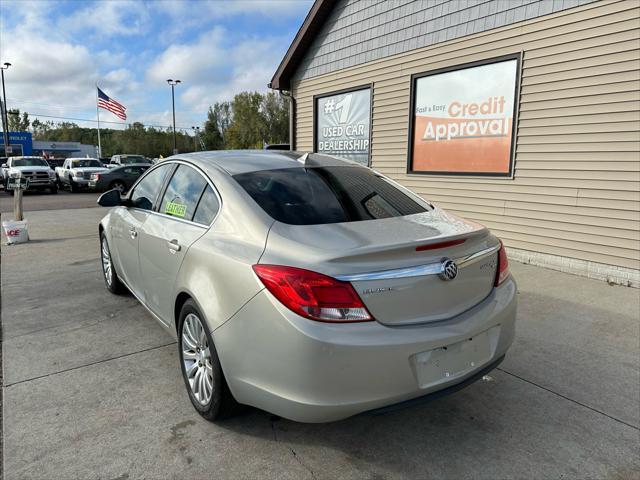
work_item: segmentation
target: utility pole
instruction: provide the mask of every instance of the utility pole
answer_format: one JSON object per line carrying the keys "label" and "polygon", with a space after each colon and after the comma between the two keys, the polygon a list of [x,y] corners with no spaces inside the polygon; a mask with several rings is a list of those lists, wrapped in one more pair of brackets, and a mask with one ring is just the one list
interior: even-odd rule
{"label": "utility pole", "polygon": [[196,127],[194,126],[190,127],[192,128],[194,135],[194,152],[197,151],[197,138]]}
{"label": "utility pole", "polygon": [[8,133],[9,127],[7,111],[7,104],[5,87],[4,76],[4,70],[8,69],[12,64],[6,61],[0,69],[2,88],[2,92],[3,100],[0,100],[0,113],[2,117],[3,134],[4,146],[4,152],[5,156],[9,157],[9,138]]}
{"label": "utility pole", "polygon": [[194,133],[194,143],[195,151],[199,150],[198,149],[198,142],[202,151],[206,151],[206,147],[202,138],[200,135],[200,128],[201,127],[197,126],[196,127],[192,126],[191,128],[193,129]]}
{"label": "utility pole", "polygon": [[171,86],[172,98],[173,125],[173,153],[174,155],[178,153],[176,142],[176,138],[175,115],[175,98],[174,89],[177,84],[181,83],[181,80],[168,79],[167,82]]}
{"label": "utility pole", "polygon": [[196,127],[196,135],[200,145],[202,151],[206,151],[206,146],[202,137],[200,134],[200,127]]}

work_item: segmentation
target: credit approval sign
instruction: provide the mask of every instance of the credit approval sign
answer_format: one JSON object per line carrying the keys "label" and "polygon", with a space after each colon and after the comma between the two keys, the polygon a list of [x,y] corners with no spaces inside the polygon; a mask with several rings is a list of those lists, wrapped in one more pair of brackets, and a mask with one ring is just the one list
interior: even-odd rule
{"label": "credit approval sign", "polygon": [[361,88],[318,96],[314,97],[315,107],[315,120],[314,151],[344,158],[368,165],[370,152],[371,98],[371,91],[370,87]]}
{"label": "credit approval sign", "polygon": [[495,175],[506,176],[511,175],[514,113],[519,59],[513,57],[489,63],[476,64],[414,77],[412,128],[410,142],[410,171],[415,173]]}

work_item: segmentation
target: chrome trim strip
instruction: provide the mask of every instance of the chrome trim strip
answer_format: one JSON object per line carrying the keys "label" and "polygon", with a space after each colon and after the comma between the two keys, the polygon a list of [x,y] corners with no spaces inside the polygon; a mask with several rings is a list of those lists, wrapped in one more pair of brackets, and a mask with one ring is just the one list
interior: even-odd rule
{"label": "chrome trim strip", "polygon": [[[359,281],[366,281],[392,279],[407,278],[432,275],[439,275],[442,271],[443,262],[434,263],[397,269],[337,276],[335,278],[342,281],[352,282]],[[473,264],[481,259],[498,251],[501,245],[499,244],[466,256],[453,259],[460,268]]]}
{"label": "chrome trim strip", "polygon": [[442,269],[442,262],[435,263],[398,269],[347,275],[336,276],[336,279],[350,282],[359,281],[382,280],[386,279],[405,278],[420,276],[437,275],[441,273]]}
{"label": "chrome trim strip", "polygon": [[494,245],[496,246],[486,248],[486,249],[476,252],[465,257],[454,259],[458,266],[460,267],[472,264],[478,261],[487,256],[496,252],[500,249],[500,244]]}

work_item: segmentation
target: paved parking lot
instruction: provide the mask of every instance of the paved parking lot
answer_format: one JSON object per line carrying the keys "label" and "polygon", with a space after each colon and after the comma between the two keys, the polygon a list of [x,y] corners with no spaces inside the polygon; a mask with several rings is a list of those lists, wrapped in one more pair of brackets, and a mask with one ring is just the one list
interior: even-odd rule
{"label": "paved parking lot", "polygon": [[[100,194],[93,192],[88,192],[71,193],[66,190],[59,190],[58,194],[53,195],[46,192],[27,192],[23,197],[23,207],[25,211],[32,211],[67,209],[92,207],[96,206],[96,201]],[[7,194],[4,190],[0,190],[0,212],[4,213],[13,212],[14,206],[13,195]]]}
{"label": "paved parking lot", "polygon": [[520,307],[516,342],[501,367],[491,374],[492,380],[479,382],[453,395],[422,406],[378,416],[364,415],[331,424],[309,425],[286,421],[254,409],[221,424],[212,424],[199,417],[189,403],[180,374],[175,343],[131,296],[111,296],[103,286],[98,258],[97,223],[105,211],[98,208],[27,212],[32,240],[29,244],[2,248],[2,301],[4,385],[4,473],[6,479],[263,478],[598,478],[621,479],[639,478],[640,416],[639,291],[525,265],[511,264],[520,286]]}

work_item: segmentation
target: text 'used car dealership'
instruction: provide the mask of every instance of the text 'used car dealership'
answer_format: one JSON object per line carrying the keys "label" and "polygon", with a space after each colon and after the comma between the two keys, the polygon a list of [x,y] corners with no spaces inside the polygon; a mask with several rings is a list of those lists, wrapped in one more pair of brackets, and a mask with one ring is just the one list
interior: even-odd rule
{"label": "text 'used car dealership'", "polygon": [[368,165],[455,213],[487,225],[504,240],[512,257],[519,260],[624,285],[640,287],[640,60],[640,4],[627,0],[403,1],[316,0],[270,83],[271,87],[290,95],[292,149],[336,155]]}

